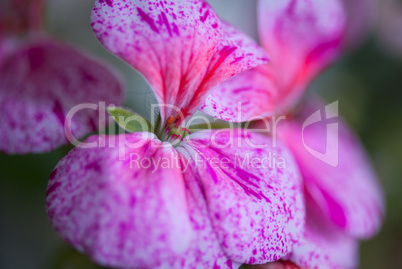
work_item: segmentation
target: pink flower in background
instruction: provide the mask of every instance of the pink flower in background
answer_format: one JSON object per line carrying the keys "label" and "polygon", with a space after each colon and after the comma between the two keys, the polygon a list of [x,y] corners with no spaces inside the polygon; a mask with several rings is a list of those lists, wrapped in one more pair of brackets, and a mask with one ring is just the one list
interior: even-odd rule
{"label": "pink flower in background", "polygon": [[[234,75],[267,62],[266,53],[241,32],[221,20],[204,0],[178,1],[142,1],[138,0],[114,1],[98,0],[92,12],[92,26],[101,43],[110,51],[123,59],[143,74],[151,85],[161,106],[159,124],[149,132],[139,132],[114,136],[93,136],[84,142],[98,144],[91,149],[78,147],[70,152],[57,166],[51,176],[47,194],[47,210],[52,225],[65,240],[100,264],[121,268],[238,268],[241,263],[257,264],[276,261],[290,252],[302,233],[304,224],[304,206],[299,173],[291,156],[282,146],[273,147],[269,138],[241,129],[212,131],[206,130],[188,134],[186,122],[203,104],[208,95],[215,92],[215,86]],[[270,154],[283,157],[287,167],[264,167],[261,160]],[[257,96],[250,93],[248,97],[252,103]],[[243,98],[243,95],[232,95],[231,99]],[[267,144],[263,149],[252,146]],[[212,116],[219,115],[211,111]]]}
{"label": "pink flower in background", "polygon": [[[308,113],[304,112],[297,118],[288,119],[279,130],[279,136],[293,153],[303,176],[306,200],[306,229],[304,238],[297,242],[292,252],[283,260],[289,260],[300,266],[311,268],[356,268],[358,264],[358,240],[370,238],[379,230],[384,214],[384,210],[382,193],[375,174],[359,142],[343,122],[339,122],[339,131],[327,131],[325,118],[303,130],[303,123],[315,110],[307,109]],[[223,83],[209,96],[203,108],[206,113],[214,112],[220,115],[220,119],[231,120],[241,112],[244,120],[250,117],[251,113],[272,116],[290,109],[318,73],[340,56],[344,49],[358,43],[359,39],[349,40],[350,36],[358,36],[350,33],[363,31],[370,23],[360,21],[368,19],[362,14],[351,16],[351,10],[356,10],[357,2],[353,4],[344,1],[334,0],[328,1],[306,0],[268,1],[260,0],[259,5],[259,27],[261,42],[271,57],[270,63],[245,72]],[[328,141],[328,137],[335,137],[340,140],[335,147],[337,151],[327,153],[340,155],[329,157],[340,158],[338,162],[333,166],[316,157],[307,149],[306,145],[324,154],[328,143],[335,143]],[[225,109],[232,101],[224,97],[234,95],[243,95],[243,106],[230,110]],[[248,103],[247,96],[251,93],[257,93],[259,97],[256,102]],[[214,103],[217,98],[221,98],[224,102]],[[313,108],[320,108],[314,103]]]}
{"label": "pink flower in background", "polygon": [[[201,111],[227,121],[247,121],[254,115],[261,115],[270,116],[285,113],[298,101],[312,80],[325,68],[339,58],[344,51],[357,46],[373,26],[376,3],[376,0],[360,0],[356,1],[330,0],[326,1],[310,0],[288,0],[282,1],[260,0],[257,7],[260,41],[262,45],[271,57],[270,63],[253,69],[234,77],[219,85],[206,101]],[[232,106],[235,101],[225,96],[243,95],[241,106]],[[248,96],[251,92],[257,97],[254,102],[248,102]],[[222,102],[215,102],[216,99],[222,99]]]}
{"label": "pink flower in background", "polygon": [[[301,171],[304,182],[306,205],[307,210],[305,239],[297,245],[289,259],[300,265],[312,268],[358,268],[358,240],[370,238],[377,233],[381,225],[384,213],[383,195],[375,173],[359,141],[342,120],[337,118],[330,118],[331,111],[326,109],[320,121],[303,128],[303,121],[323,106],[313,103],[309,107],[303,106],[294,119],[286,122],[279,129],[279,135],[294,155]],[[337,161],[335,166],[321,158],[312,155],[311,149],[326,155],[324,159]],[[337,144],[337,148],[331,147]]]}
{"label": "pink flower in background", "polygon": [[358,0],[352,1],[346,0],[342,0],[343,5],[345,9],[347,19],[347,23],[344,35],[342,41],[343,49],[347,51],[355,48],[362,44],[369,36],[369,34],[372,34],[376,28],[377,24],[380,5],[381,1],[377,0]]}
{"label": "pink flower in background", "polygon": [[381,2],[381,9],[379,23],[378,27],[377,32],[381,45],[385,48],[387,52],[398,57],[402,57],[402,37],[400,32],[402,25],[402,5],[400,1],[394,0],[385,0]]}
{"label": "pink flower in background", "polygon": [[[92,103],[121,104],[123,97],[123,88],[119,79],[109,67],[88,55],[84,52],[46,36],[41,30],[42,10],[42,1],[38,0],[25,1],[13,0],[1,2],[0,27],[0,122],[0,151],[11,154],[37,153],[46,152],[68,143],[65,133],[64,124],[67,113],[75,106],[84,103]],[[98,129],[98,111],[86,109],[79,112],[72,118],[71,131],[74,136],[78,138]]]}
{"label": "pink flower in background", "polygon": [[312,78],[324,67],[338,58],[342,45],[342,39],[346,26],[346,15],[339,0],[330,0],[326,1],[306,0],[267,1],[262,0],[258,2],[258,18],[260,38],[261,43],[271,57],[271,62],[263,66],[251,70],[233,78],[220,85],[221,90],[217,90],[209,97],[226,99],[225,95],[242,94],[245,101],[250,92],[256,92],[259,97],[255,103],[243,103],[240,110],[232,111],[225,109],[226,104],[222,103],[218,106],[213,107],[208,99],[203,111],[207,113],[211,111],[219,113],[219,117],[229,121],[240,113],[244,116],[245,121],[250,117],[248,111],[251,107],[254,114],[270,116],[287,111],[299,98]]}

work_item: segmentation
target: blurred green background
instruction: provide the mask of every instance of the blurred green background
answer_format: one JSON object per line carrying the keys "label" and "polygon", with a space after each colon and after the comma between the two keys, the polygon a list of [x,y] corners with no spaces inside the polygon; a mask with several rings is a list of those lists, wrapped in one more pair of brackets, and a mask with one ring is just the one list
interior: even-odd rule
{"label": "blurred green background", "polygon": [[[346,56],[325,72],[315,81],[309,90],[317,92],[330,102],[339,100],[340,112],[359,135],[370,154],[386,194],[387,216],[383,228],[377,237],[361,245],[361,268],[402,268],[402,262],[402,119],[402,47],[381,38],[386,30],[395,31],[386,35],[402,38],[402,27],[393,27],[381,24],[388,18],[380,17],[378,26],[368,40],[357,50]],[[57,237],[48,222],[45,209],[45,194],[48,178],[55,165],[71,148],[67,146],[47,154],[22,156],[9,156],[0,154],[0,269],[29,268],[98,268],[84,256],[77,253]],[[134,71],[121,61],[106,52],[93,35],[89,22],[89,13],[94,1],[70,0],[49,0],[47,4],[46,21],[47,28],[52,35],[81,47],[100,57],[116,66],[125,79],[128,91],[126,104],[138,112],[144,113],[146,105],[144,98],[151,101],[153,97],[145,81]],[[252,36],[257,39],[255,0],[217,0],[210,2],[221,16]]]}

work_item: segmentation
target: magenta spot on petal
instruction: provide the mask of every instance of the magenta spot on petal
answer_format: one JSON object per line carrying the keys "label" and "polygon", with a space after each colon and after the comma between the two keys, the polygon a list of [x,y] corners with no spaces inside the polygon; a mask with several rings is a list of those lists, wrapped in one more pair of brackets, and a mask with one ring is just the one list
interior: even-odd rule
{"label": "magenta spot on petal", "polygon": [[213,269],[220,269],[221,268],[217,263],[216,261],[213,267]]}
{"label": "magenta spot on petal", "polygon": [[54,102],[53,113],[56,115],[59,122],[63,127],[64,125],[65,117],[61,103],[57,100]]}
{"label": "magenta spot on petal", "polygon": [[94,118],[90,118],[88,122],[88,125],[91,126],[92,130],[96,131],[98,127],[95,119]]}
{"label": "magenta spot on petal", "polygon": [[345,228],[347,223],[346,217],[344,212],[343,209],[339,203],[332,198],[327,192],[322,189],[321,188],[321,192],[326,201],[329,208],[330,214],[331,219],[339,226],[342,228]]}
{"label": "magenta spot on petal", "polygon": [[106,2],[107,5],[111,7],[113,7],[113,0],[100,0],[100,3],[102,3]]}
{"label": "magenta spot on petal", "polygon": [[164,12],[161,13],[163,23],[164,23],[168,31],[170,36],[172,36],[172,32],[171,29],[169,22]]}
{"label": "magenta spot on petal", "polygon": [[57,172],[57,170],[53,170],[49,177],[50,181],[52,178],[53,180]]}
{"label": "magenta spot on petal", "polygon": [[243,55],[242,57],[238,57],[233,60],[230,64],[234,64],[241,61],[243,59],[244,59]]}
{"label": "magenta spot on petal", "polygon": [[247,86],[249,87],[244,87],[237,89],[233,90],[233,93],[236,94],[243,92],[248,91],[252,89],[252,86]]}
{"label": "magenta spot on petal", "polygon": [[91,72],[87,72],[89,71],[83,68],[81,68],[81,73],[84,79],[85,80],[89,82],[96,82],[97,79],[95,78]]}
{"label": "magenta spot on petal", "polygon": [[200,18],[201,22],[205,22],[209,15],[209,11],[210,10],[206,11],[206,13],[202,16]]}
{"label": "magenta spot on petal", "polygon": [[208,169],[208,172],[211,176],[215,184],[218,183],[218,179],[216,174],[213,168],[208,164],[207,171]]}
{"label": "magenta spot on petal", "polygon": [[179,30],[176,24],[174,23],[172,23],[173,31],[175,33],[179,36],[180,35]]}
{"label": "magenta spot on petal", "polygon": [[334,40],[332,40],[328,42],[320,44],[312,51],[307,56],[305,62],[306,65],[308,65],[315,61],[316,60],[322,58],[327,52],[332,50],[335,51],[340,45],[342,39],[340,35],[339,37]]}
{"label": "magenta spot on petal", "polygon": [[137,7],[138,14],[148,25],[149,23],[149,25],[154,32],[159,33],[159,31],[155,24],[153,19],[145,13],[142,9]]}
{"label": "magenta spot on petal", "polygon": [[44,64],[45,60],[45,52],[43,48],[37,47],[33,47],[28,50],[28,56],[30,67],[30,69],[34,71],[42,68]]}
{"label": "magenta spot on petal", "polygon": [[220,51],[221,57],[223,58],[222,62],[224,60],[236,50],[237,50],[237,47],[234,47],[226,46]]}
{"label": "magenta spot on petal", "polygon": [[50,194],[58,188],[61,184],[62,183],[58,182],[50,186],[46,192],[46,196],[50,195]]}
{"label": "magenta spot on petal", "polygon": [[87,165],[86,164],[85,170],[94,170],[100,173],[102,170],[100,165],[98,164],[100,163],[94,162],[91,163]]}
{"label": "magenta spot on petal", "polygon": [[[245,171],[245,170],[235,167],[233,163],[226,163],[235,173],[229,173],[223,169],[221,171],[226,174],[243,189],[245,193],[249,196],[253,196],[259,200],[264,199],[269,203],[273,203],[270,199],[262,193],[260,187],[256,182],[258,182],[261,180],[256,176]],[[225,156],[225,154],[219,150],[215,148],[210,149],[214,151],[220,156]],[[213,168],[212,171],[209,170],[212,176],[214,175]],[[255,190],[251,189],[252,186]]]}

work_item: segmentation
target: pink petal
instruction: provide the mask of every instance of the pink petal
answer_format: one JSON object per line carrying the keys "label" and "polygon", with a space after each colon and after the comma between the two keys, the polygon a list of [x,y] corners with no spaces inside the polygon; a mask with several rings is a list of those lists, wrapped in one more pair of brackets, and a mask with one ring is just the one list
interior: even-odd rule
{"label": "pink petal", "polygon": [[394,56],[401,58],[402,56],[402,37],[399,33],[402,26],[402,5],[399,1],[395,0],[386,0],[382,2],[382,7],[379,20],[378,27],[378,34],[379,40],[384,47],[388,53],[390,53]]}
{"label": "pink petal", "polygon": [[216,86],[211,92],[201,108],[202,111],[214,117],[225,120],[239,122],[243,118],[261,115],[266,110],[254,105],[255,102],[261,102],[265,101],[267,106],[267,96],[266,91],[259,91],[256,87],[261,86],[265,86],[266,80],[263,76],[253,75],[254,73],[244,72],[251,75],[244,76],[239,75],[220,84],[218,84],[224,80],[251,68],[262,64],[267,61],[266,55],[260,47],[250,38],[233,27],[223,23],[222,28],[223,41],[221,40],[219,52],[215,56],[217,62],[229,50],[238,47],[230,56],[226,58],[219,68],[215,71],[215,75],[209,79],[209,86]]}
{"label": "pink petal", "polygon": [[307,203],[307,216],[305,237],[296,244],[292,253],[288,258],[299,266],[311,269],[350,269],[357,268],[359,259],[358,254],[358,241],[348,236],[332,223],[322,217],[320,209],[319,210],[312,200]]}
{"label": "pink petal", "polygon": [[259,29],[261,41],[264,47],[271,56],[271,63],[268,65],[274,80],[273,83],[277,86],[280,104],[283,110],[287,110],[295,102],[318,72],[338,57],[340,53],[342,40],[346,24],[346,16],[342,5],[339,0],[328,0],[324,1],[314,0],[273,0],[269,1],[259,0]]}
{"label": "pink petal", "polygon": [[379,12],[379,0],[356,0],[352,1],[348,0],[343,0],[341,1],[344,6],[348,19],[346,33],[343,39],[344,45],[347,49],[354,48],[361,44],[376,27],[377,16]]}
{"label": "pink petal", "polygon": [[240,265],[228,259],[221,247],[216,234],[213,228],[209,212],[208,204],[205,197],[205,191],[200,181],[197,167],[191,163],[192,158],[189,153],[179,147],[179,153],[182,157],[182,165],[183,177],[185,182],[187,203],[190,217],[192,224],[194,236],[187,251],[182,255],[163,264],[160,268],[177,268],[196,269],[225,268],[231,268],[238,269]]}
{"label": "pink petal", "polygon": [[250,121],[273,115],[277,108],[278,91],[273,82],[266,64],[244,72],[233,77],[222,83],[213,89],[212,93],[207,98],[204,105],[201,110],[205,113],[226,121],[235,122],[243,122]]}
{"label": "pink petal", "polygon": [[[212,74],[212,78],[209,79],[208,83],[212,85],[211,87],[215,86],[227,79],[237,74],[268,62],[268,57],[266,53],[255,41],[245,34],[224,21],[221,26],[221,36],[212,61],[210,65],[208,73]],[[217,69],[213,69],[216,65]]]}
{"label": "pink petal", "polygon": [[[240,130],[227,130],[213,131],[209,130],[198,132],[189,136],[187,141],[182,144],[177,150],[187,157],[191,166],[196,166],[198,170],[196,177],[201,185],[207,202],[212,225],[222,248],[229,259],[238,263],[263,263],[277,260],[288,253],[299,236],[304,223],[304,210],[300,177],[292,158],[281,146],[272,148],[270,138]],[[254,148],[253,144],[261,145],[268,144],[263,148]],[[277,164],[269,163],[269,157],[274,158]]]}
{"label": "pink petal", "polygon": [[[187,250],[193,236],[187,207],[183,177],[180,168],[178,156],[170,144],[163,144],[153,135],[146,132],[127,135],[115,136],[94,136],[88,139],[86,143],[98,142],[98,146],[90,149],[74,148],[57,166],[51,176],[47,193],[47,209],[50,221],[61,237],[78,249],[84,252],[97,262],[104,265],[121,268],[155,268],[165,262],[178,257]],[[157,169],[163,162],[167,165],[162,169]],[[117,144],[112,142],[117,140]]]}
{"label": "pink petal", "polygon": [[[35,153],[49,151],[69,142],[66,136],[64,126],[66,115],[74,107],[80,104],[87,103],[97,104],[102,101],[107,105],[112,104],[118,105],[122,103],[123,97],[123,89],[120,81],[110,69],[78,50],[49,39],[32,40],[25,44],[21,44],[0,63],[0,150],[9,153]],[[91,109],[82,109],[72,118],[71,131],[75,138],[79,138],[98,129],[98,111]]]}
{"label": "pink petal", "polygon": [[[331,113],[328,109],[321,121],[306,126],[303,132],[305,145],[303,145],[302,134],[302,121],[308,117],[301,116],[301,120],[291,122],[281,127],[280,133],[293,153],[301,170],[307,190],[317,202],[328,217],[341,228],[351,235],[360,238],[368,238],[377,232],[383,219],[384,211],[382,192],[375,173],[361,145],[356,137],[340,119],[336,118],[338,122],[328,122],[324,119],[331,120]],[[312,115],[312,113],[302,114],[305,115]],[[339,146],[335,146],[338,140]]]}
{"label": "pink petal", "polygon": [[[233,28],[222,23],[210,6],[204,0],[193,0],[189,1],[179,0],[170,2],[129,0],[130,1],[118,1],[96,1],[92,16],[92,26],[101,43],[109,50],[122,58],[144,75],[153,88],[160,104],[173,105],[182,110],[184,116],[191,114],[203,103],[210,89],[231,76],[262,63],[266,62],[266,58],[262,51],[253,43]],[[161,112],[165,115],[174,116],[175,111],[166,108]]]}
{"label": "pink petal", "polygon": [[[191,167],[180,172],[177,168],[181,166],[181,158],[167,145],[161,149],[152,148],[161,144],[157,141],[151,141],[147,136],[151,136],[151,140],[156,139],[151,134],[134,134],[123,137],[92,137],[86,143],[97,141],[107,148],[97,148],[89,150],[75,149],[59,164],[52,175],[49,185],[47,199],[49,217],[53,225],[62,237],[74,246],[90,255],[94,260],[102,264],[126,268],[238,268],[240,265],[230,261],[222,250],[212,227],[203,191]],[[130,165],[133,154],[139,154],[145,159],[150,158],[160,165],[167,160],[172,165],[159,170],[154,166],[150,169],[131,169]],[[141,138],[143,142],[136,148],[128,148],[124,143],[124,139],[133,144]],[[119,141],[116,148],[108,141]],[[119,154],[123,154],[123,158],[119,160]]]}
{"label": "pink petal", "polygon": [[2,65],[5,60],[6,62],[6,60],[15,49],[18,45],[18,42],[12,38],[4,37],[2,38],[0,35],[0,66]]}
{"label": "pink petal", "polygon": [[[284,261],[280,260],[282,261],[267,263],[268,264],[258,265],[250,265],[243,267],[246,269],[300,269],[300,267],[288,261]],[[306,267],[305,269],[307,269]]]}
{"label": "pink petal", "polygon": [[215,88],[207,99],[202,109],[206,113],[227,121],[245,121],[256,116],[270,116],[287,110],[298,98],[317,73],[339,56],[343,47],[354,47],[363,41],[372,26],[376,0],[336,1],[297,0],[293,1],[261,1],[260,8],[260,31],[262,41],[265,47],[273,56],[273,62],[240,74],[226,81]]}

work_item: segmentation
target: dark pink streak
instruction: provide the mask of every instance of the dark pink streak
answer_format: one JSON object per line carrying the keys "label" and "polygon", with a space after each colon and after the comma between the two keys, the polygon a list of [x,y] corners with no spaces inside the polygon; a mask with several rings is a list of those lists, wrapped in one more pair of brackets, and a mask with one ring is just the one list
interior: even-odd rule
{"label": "dark pink streak", "polygon": [[57,189],[61,184],[60,182],[57,182],[53,184],[47,189],[46,193],[47,197],[49,195]]}
{"label": "dark pink streak", "polygon": [[64,127],[65,117],[61,103],[57,100],[55,100],[53,109],[53,113],[57,116],[59,123]]}
{"label": "dark pink streak", "polygon": [[[234,176],[223,169],[221,169],[221,171],[234,181],[241,187],[242,187],[246,194],[250,196],[253,196],[260,200],[263,198],[269,203],[272,203],[270,199],[263,194],[260,190],[261,187],[255,182],[260,182],[260,178],[259,178],[252,174],[245,171],[234,166],[233,163],[228,163],[229,167],[235,171],[235,175],[239,178],[234,177]],[[217,149],[212,147],[209,149],[215,152],[220,156],[226,156],[224,153]],[[251,187],[255,188],[255,190],[254,191]]]}
{"label": "dark pink streak", "polygon": [[161,13],[163,23],[165,24],[170,36],[172,36],[172,33],[170,25],[168,20],[164,12]]}
{"label": "dark pink streak", "polygon": [[[204,93],[205,89],[204,90],[204,85],[213,77],[214,73],[218,68],[233,52],[237,50],[237,47],[235,47],[225,46],[219,53],[220,55],[218,59],[214,65],[209,69],[208,73],[205,77],[197,90],[194,94],[193,97],[189,103],[190,104],[194,103],[196,100],[200,98],[201,93]],[[186,115],[188,109],[186,109],[182,111],[184,115]]]}
{"label": "dark pink streak", "polygon": [[305,61],[305,65],[307,66],[311,64],[316,60],[323,56],[326,52],[327,53],[332,50],[333,51],[337,51],[337,50],[341,44],[342,37],[340,36],[334,40],[328,41],[330,42],[323,43],[317,46],[313,51],[308,54]]}
{"label": "dark pink streak", "polygon": [[154,32],[159,33],[159,31],[155,24],[153,19],[148,15],[140,8],[137,7],[138,14],[151,28]]}
{"label": "dark pink streak", "polygon": [[321,188],[320,189],[321,193],[326,201],[328,207],[330,212],[330,216],[331,218],[339,227],[344,228],[346,227],[347,223],[346,217],[343,209],[341,205],[336,201],[332,198],[333,197]]}
{"label": "dark pink streak", "polygon": [[201,22],[205,22],[209,15],[209,10],[205,12],[207,13],[203,14],[205,15],[200,17]]}
{"label": "dark pink streak", "polygon": [[233,93],[236,94],[247,91],[249,91],[253,88],[250,86],[246,87],[244,87],[237,89],[233,90]]}

